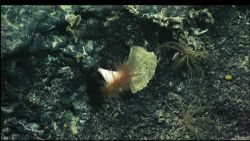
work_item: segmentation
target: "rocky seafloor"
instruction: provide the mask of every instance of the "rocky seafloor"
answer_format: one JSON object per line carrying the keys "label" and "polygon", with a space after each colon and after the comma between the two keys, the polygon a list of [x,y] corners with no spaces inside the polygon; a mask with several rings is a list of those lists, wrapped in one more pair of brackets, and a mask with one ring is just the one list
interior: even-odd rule
{"label": "rocky seafloor", "polygon": [[[72,139],[208,139],[250,139],[250,100],[249,83],[250,77],[249,72],[250,28],[250,6],[142,6],[129,5],[121,6],[74,6],[1,6],[1,140],[32,139]],[[117,63],[127,57],[132,46],[140,46],[154,53],[157,57],[157,66],[153,77],[144,89],[134,94],[129,91],[125,91],[114,96],[105,96],[99,91],[103,84],[103,79],[97,71],[98,67],[115,69]],[[211,57],[211,62],[207,61],[206,57],[194,59],[195,55],[185,54],[188,47],[192,52],[206,51]],[[180,52],[163,45],[171,42],[178,43],[185,43]],[[173,68],[173,62],[177,67]]]}

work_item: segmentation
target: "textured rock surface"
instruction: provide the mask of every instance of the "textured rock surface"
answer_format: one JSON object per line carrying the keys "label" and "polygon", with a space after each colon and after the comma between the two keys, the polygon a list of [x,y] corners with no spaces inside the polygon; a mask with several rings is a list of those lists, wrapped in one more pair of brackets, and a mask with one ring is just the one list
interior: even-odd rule
{"label": "textured rock surface", "polygon": [[[142,6],[13,6],[1,6],[1,139],[249,139],[250,131],[249,77],[249,37],[250,33],[249,29],[250,13],[249,8],[241,6]],[[116,97],[103,97],[98,88],[104,83],[97,71],[98,66],[115,68],[115,64],[127,57],[132,46],[141,46],[157,55],[158,62],[153,78],[146,87],[135,95],[128,91]],[[203,78],[191,78],[184,70],[176,71],[170,70],[173,56],[176,52],[172,50],[159,48],[159,45],[169,41],[184,41],[195,50],[205,49],[213,56],[216,61],[215,65],[201,64],[205,73]],[[64,18],[73,14],[77,17],[71,24]],[[230,80],[223,79],[226,75],[230,75],[234,78]]]}

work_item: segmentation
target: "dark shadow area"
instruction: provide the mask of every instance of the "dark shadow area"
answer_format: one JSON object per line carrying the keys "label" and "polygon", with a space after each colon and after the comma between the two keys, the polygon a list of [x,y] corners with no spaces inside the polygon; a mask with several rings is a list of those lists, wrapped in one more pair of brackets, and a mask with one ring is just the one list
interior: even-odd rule
{"label": "dark shadow area", "polygon": [[87,90],[86,88],[87,95],[89,98],[88,104],[96,111],[97,111],[101,108],[103,103],[104,103],[104,99],[103,94],[102,94],[100,89],[102,85],[102,80],[105,81],[102,78],[101,73],[100,75],[97,71],[97,69],[91,69],[85,74],[87,74],[86,76]]}

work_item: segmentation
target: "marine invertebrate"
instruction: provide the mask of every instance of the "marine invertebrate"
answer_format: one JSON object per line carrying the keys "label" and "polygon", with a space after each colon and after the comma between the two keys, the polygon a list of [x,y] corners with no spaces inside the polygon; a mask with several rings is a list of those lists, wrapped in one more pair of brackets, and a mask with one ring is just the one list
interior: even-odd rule
{"label": "marine invertebrate", "polygon": [[99,67],[98,72],[100,72],[104,78],[106,82],[104,86],[103,88],[102,86],[102,90],[104,93],[113,94],[118,93],[125,90],[129,89],[129,85],[131,82],[131,78],[135,75],[133,69],[128,63],[124,62],[124,63],[118,65],[117,70],[118,71],[105,70],[107,69],[100,68]]}
{"label": "marine invertebrate", "polygon": [[134,93],[135,93],[146,87],[148,83],[152,78],[154,74],[157,63],[156,55],[152,52],[147,52],[144,48],[136,46],[135,46],[131,48],[128,59],[122,63],[117,67],[117,71],[105,70],[107,69],[99,68],[98,70],[106,81],[104,87],[103,85],[102,90],[104,93],[111,94],[117,94],[125,90],[129,89]]}
{"label": "marine invertebrate", "polygon": [[202,128],[199,127],[199,123],[200,124],[206,120],[208,120],[204,117],[196,117],[193,115],[197,114],[193,108],[196,108],[191,105],[189,105],[182,115],[182,122],[184,126],[186,131],[187,131],[187,134],[191,135],[198,139],[202,138],[204,136],[202,130],[203,132]]}
{"label": "marine invertebrate", "polygon": [[228,81],[229,81],[233,80],[233,76],[228,74],[224,76],[224,79]]}
{"label": "marine invertebrate", "polygon": [[186,70],[191,74],[191,78],[194,72],[195,72],[202,75],[202,77],[204,76],[204,72],[200,65],[202,60],[211,62],[213,61],[213,57],[206,51],[201,51],[195,50],[191,47],[184,43],[174,42],[168,42],[163,44],[159,47],[164,47],[173,49],[177,51],[174,55],[172,59],[173,63],[172,64],[172,69],[175,70],[179,70],[185,66],[186,66]]}

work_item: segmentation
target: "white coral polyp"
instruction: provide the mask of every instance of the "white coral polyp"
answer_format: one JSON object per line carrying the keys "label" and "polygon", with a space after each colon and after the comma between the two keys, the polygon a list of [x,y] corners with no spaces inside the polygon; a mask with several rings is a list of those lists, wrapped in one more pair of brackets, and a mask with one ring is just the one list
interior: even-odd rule
{"label": "white coral polyp", "polygon": [[115,79],[115,78],[119,77],[119,73],[115,71],[112,71],[101,68],[99,68],[98,71],[98,73],[99,71],[107,83],[112,83]]}

